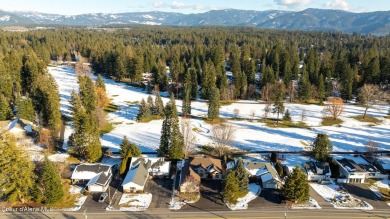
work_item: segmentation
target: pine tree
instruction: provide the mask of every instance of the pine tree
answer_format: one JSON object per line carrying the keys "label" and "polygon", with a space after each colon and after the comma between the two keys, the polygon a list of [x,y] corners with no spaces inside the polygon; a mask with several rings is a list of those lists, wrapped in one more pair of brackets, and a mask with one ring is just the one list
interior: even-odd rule
{"label": "pine tree", "polygon": [[189,116],[191,113],[191,83],[192,85],[190,72],[188,69],[187,72],[185,76],[184,89],[182,105],[182,115],[185,116]]}
{"label": "pine tree", "polygon": [[305,201],[309,199],[309,185],[306,179],[306,175],[300,169],[297,165],[293,170],[292,174],[286,178],[288,179],[285,180],[285,184],[283,187],[283,191],[287,200],[295,201],[297,202],[301,202]]}
{"label": "pine tree", "polygon": [[280,83],[279,81],[278,86],[278,90],[277,88],[275,95],[274,93],[273,99],[274,101],[273,108],[272,112],[277,114],[277,125],[279,121],[279,117],[280,113],[283,113],[285,108],[284,106],[285,92],[285,87],[284,83]]}
{"label": "pine tree", "polygon": [[62,187],[61,178],[55,164],[46,157],[45,158],[43,165],[43,172],[41,180],[43,184],[45,196],[45,201],[48,205],[49,204],[55,203],[62,199],[64,195],[63,189]]}
{"label": "pine tree", "polygon": [[79,95],[84,107],[87,111],[88,112],[92,112],[96,107],[97,98],[96,89],[94,83],[90,77],[87,77],[79,76]]}
{"label": "pine tree", "polygon": [[165,115],[163,101],[162,102],[161,96],[159,92],[156,93],[155,106],[155,114],[161,117],[162,119]]}
{"label": "pine tree", "polygon": [[73,142],[69,142],[75,147],[70,149],[74,154],[90,162],[95,162],[99,160],[102,155],[100,136],[97,123],[94,117],[92,117],[92,114],[88,113],[84,107],[82,102],[79,96],[73,91],[71,95],[71,99],[70,102],[72,106],[73,124],[75,128],[73,138]]}
{"label": "pine tree", "polygon": [[142,120],[146,118],[150,117],[151,113],[149,105],[146,103],[144,99],[143,98],[139,106],[139,111],[137,115],[137,120]]}
{"label": "pine tree", "polygon": [[281,163],[282,162],[276,162],[275,164],[275,168],[278,173],[279,176],[283,176],[283,167]]}
{"label": "pine tree", "polygon": [[159,154],[166,157],[170,159],[179,159],[183,158],[184,154],[183,148],[184,146],[184,140],[183,136],[180,131],[179,124],[175,100],[172,93],[170,100],[167,104],[165,108],[165,120],[163,121],[161,134],[159,150]]}
{"label": "pine tree", "polygon": [[13,203],[17,201],[27,202],[31,191],[35,184],[36,176],[34,173],[34,165],[31,161],[31,159],[24,151],[17,148],[15,142],[9,139],[0,139],[0,178],[2,179],[0,183],[0,190],[3,197],[4,195],[9,203]]}
{"label": "pine tree", "polygon": [[105,83],[101,75],[99,74],[96,81],[96,87],[99,87],[103,89],[103,90],[107,90],[106,89]]}
{"label": "pine tree", "polygon": [[222,194],[225,202],[231,204],[235,204],[237,203],[237,199],[240,197],[239,190],[238,182],[236,176],[236,172],[234,171],[230,171],[227,175],[225,179]]}
{"label": "pine tree", "polygon": [[0,121],[5,120],[11,119],[12,117],[12,112],[9,104],[7,100],[1,92],[0,95]]}
{"label": "pine tree", "polygon": [[287,121],[291,121],[291,116],[288,109],[285,111],[285,113],[283,119],[283,120]]}
{"label": "pine tree", "polygon": [[214,119],[219,118],[220,98],[219,92],[218,88],[215,87],[211,89],[211,91],[209,99],[208,114],[208,118],[210,119]]}
{"label": "pine tree", "polygon": [[131,156],[128,156],[129,154],[125,156],[124,156],[122,160],[120,165],[120,169],[119,172],[123,179],[125,176],[127,171],[129,159],[131,159]]}
{"label": "pine tree", "polygon": [[271,158],[270,158],[272,163],[274,163],[274,165],[277,161],[277,153],[275,152],[271,152]]}
{"label": "pine tree", "polygon": [[137,145],[133,143],[128,140],[127,136],[124,136],[124,137],[121,144],[120,145],[120,153],[122,157],[128,156],[129,157],[138,157],[141,155],[141,151],[140,150],[137,146]]}
{"label": "pine tree", "polygon": [[35,112],[32,100],[30,98],[26,97],[24,98],[22,98],[18,99],[17,103],[18,115],[19,118],[28,120],[29,121],[33,121],[35,116]]}
{"label": "pine tree", "polygon": [[305,66],[304,64],[303,71],[303,72],[300,78],[298,86],[298,93],[299,97],[302,101],[306,101],[310,100],[311,95],[310,92],[310,88],[311,86],[309,80],[308,74],[306,70],[305,71]]}
{"label": "pine tree", "polygon": [[320,133],[319,132],[313,144],[313,154],[316,159],[320,161],[325,161],[328,156],[328,154],[332,151],[333,147],[333,146],[330,140],[329,139],[328,135]]}
{"label": "pine tree", "polygon": [[318,94],[319,102],[320,100],[320,105],[323,105],[323,102],[325,98],[325,88],[324,77],[322,73],[319,78]]}
{"label": "pine tree", "polygon": [[239,158],[238,158],[236,166],[234,170],[236,174],[236,176],[238,187],[240,189],[238,189],[240,197],[242,197],[246,195],[248,193],[249,189],[249,180],[248,175],[245,168],[241,157]]}
{"label": "pine tree", "polygon": [[151,115],[155,115],[155,107],[154,103],[153,98],[149,95],[147,99],[147,104],[149,108],[150,113]]}

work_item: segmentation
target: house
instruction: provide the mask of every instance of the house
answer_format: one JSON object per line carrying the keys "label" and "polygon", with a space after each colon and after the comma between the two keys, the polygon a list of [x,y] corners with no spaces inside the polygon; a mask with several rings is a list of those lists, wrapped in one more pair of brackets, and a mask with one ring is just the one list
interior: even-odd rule
{"label": "house", "polygon": [[165,161],[165,157],[142,157],[138,158],[133,158],[130,165],[131,167],[136,165],[141,162],[144,163],[144,164],[147,169],[150,176],[157,177],[169,177],[170,169],[170,161]]}
{"label": "house", "polygon": [[170,169],[170,161],[165,161],[163,157],[141,157],[137,158],[132,158],[130,165],[129,170],[122,184],[123,192],[132,192],[143,191],[147,180],[149,176],[154,177],[169,177]]}
{"label": "house", "polygon": [[179,191],[183,193],[195,193],[199,192],[200,188],[201,178],[190,166],[190,162],[187,160],[183,160],[183,165],[181,169],[179,183]]}
{"label": "house", "polygon": [[190,193],[199,192],[201,180],[203,179],[220,180],[223,178],[223,170],[221,160],[207,157],[196,157],[189,160],[183,160],[180,174],[179,185],[179,191],[183,193]]}
{"label": "house", "polygon": [[147,168],[143,162],[140,162],[135,165],[131,167],[130,168],[122,184],[122,187],[124,192],[132,192],[143,191],[145,186],[146,181],[148,178],[149,174]]}
{"label": "house", "polygon": [[2,134],[9,133],[13,135],[18,139],[23,139],[27,137],[28,136],[34,137],[35,132],[34,132],[32,124],[32,122],[22,119],[18,119],[18,118],[11,121],[3,121],[0,125],[0,134]]}
{"label": "house", "polygon": [[212,179],[221,180],[223,175],[222,170],[222,165],[221,160],[208,157],[207,158],[199,157],[195,157],[190,161],[190,165],[193,170],[199,175],[201,179]]}
{"label": "house", "polygon": [[370,164],[361,156],[357,155],[353,156],[349,155],[344,155],[342,156],[335,156],[334,159],[339,165],[340,173],[340,180],[338,181],[344,180],[345,183],[363,183],[370,179],[383,179],[389,177],[377,169],[374,165]]}
{"label": "house", "polygon": [[309,161],[311,162],[307,162],[302,165],[304,170],[305,170],[307,176],[307,180],[316,182],[329,181],[331,176],[331,173],[329,163],[325,162],[317,162]]}
{"label": "house", "polygon": [[[282,184],[281,180],[276,170],[273,165],[269,162],[254,162],[247,159],[243,159],[243,163],[247,172],[249,175],[250,181],[254,181],[259,182],[262,184],[262,188],[267,189],[277,189],[281,188]],[[237,158],[233,161],[228,163],[228,168],[234,168],[237,162]]]}
{"label": "house", "polygon": [[390,174],[390,157],[388,156],[383,156],[379,158],[376,158],[373,163],[379,170],[388,174]]}
{"label": "house", "polygon": [[86,164],[81,164],[76,167],[73,172],[71,178],[72,184],[86,185],[89,192],[105,192],[109,186],[112,179],[112,166],[103,164],[90,164],[84,163]]}

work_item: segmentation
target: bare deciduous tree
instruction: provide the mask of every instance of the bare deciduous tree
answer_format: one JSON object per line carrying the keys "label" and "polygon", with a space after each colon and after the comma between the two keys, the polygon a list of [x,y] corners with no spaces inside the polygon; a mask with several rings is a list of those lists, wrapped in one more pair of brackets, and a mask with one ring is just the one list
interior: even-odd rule
{"label": "bare deciduous tree", "polygon": [[253,108],[250,112],[250,116],[252,117],[252,121],[253,120],[256,114],[256,112]]}
{"label": "bare deciduous tree", "polygon": [[331,98],[328,100],[328,104],[325,106],[324,110],[325,114],[327,114],[331,116],[335,120],[339,117],[344,110],[344,108],[343,99],[339,98]]}
{"label": "bare deciduous tree", "polygon": [[296,82],[292,81],[291,80],[288,84],[287,88],[287,92],[289,97],[289,101],[292,102],[298,95],[297,87],[298,87]]}
{"label": "bare deciduous tree", "polygon": [[234,110],[233,108],[233,113],[235,118],[237,118],[240,112],[241,111],[237,108],[235,108]]}
{"label": "bare deciduous tree", "polygon": [[368,144],[365,146],[366,153],[367,151],[367,156],[374,156],[377,154],[374,152],[377,152],[379,147],[379,144],[377,142],[370,140],[366,143]]}
{"label": "bare deciduous tree", "polygon": [[364,114],[362,119],[364,120],[366,116],[368,109],[373,107],[375,101],[380,100],[382,97],[383,99],[383,93],[378,85],[368,84],[364,84],[362,88],[360,88],[359,95],[359,102],[365,109]]}
{"label": "bare deciduous tree", "polygon": [[302,109],[301,113],[300,117],[301,115],[301,122],[304,122],[305,118],[306,120],[307,113],[306,109]]}
{"label": "bare deciduous tree", "polygon": [[265,103],[264,110],[264,119],[267,119],[270,112],[271,112],[271,108],[272,102],[269,101]]}
{"label": "bare deciduous tree", "polygon": [[182,118],[181,121],[181,131],[184,138],[184,154],[185,158],[188,158],[188,155],[194,151],[197,140],[192,130],[190,120],[186,118]]}
{"label": "bare deciduous tree", "polygon": [[235,129],[232,124],[224,123],[219,123],[221,124],[216,124],[212,126],[211,135],[211,137],[214,143],[214,149],[218,156],[221,158],[223,157],[226,161],[226,156],[229,150],[228,146],[229,147],[231,143],[234,138]]}

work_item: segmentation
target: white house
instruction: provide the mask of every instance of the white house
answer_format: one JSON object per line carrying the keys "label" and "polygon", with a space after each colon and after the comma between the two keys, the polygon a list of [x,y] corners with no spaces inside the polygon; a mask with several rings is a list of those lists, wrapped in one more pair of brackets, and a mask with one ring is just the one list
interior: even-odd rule
{"label": "white house", "polygon": [[340,167],[340,177],[345,179],[345,183],[362,183],[366,182],[366,179],[383,179],[388,177],[388,175],[380,172],[374,165],[368,163],[364,158],[359,155],[354,156],[348,155],[344,155],[340,156],[334,156],[334,158]]}
{"label": "white house", "polygon": [[325,162],[317,162],[309,161],[311,162],[307,162],[302,165],[306,173],[308,182],[309,181],[320,182],[325,181],[329,181],[331,176],[331,173],[329,163]]}
{"label": "white house", "polygon": [[103,164],[90,164],[84,163],[86,164],[81,164],[76,167],[72,174],[71,178],[72,184],[77,184],[86,185],[89,192],[105,192],[109,186],[112,179],[112,166]]}
{"label": "white house", "polygon": [[139,191],[143,191],[145,186],[146,181],[148,178],[148,171],[143,162],[140,162],[135,165],[131,167],[130,168],[122,184],[123,191],[125,192],[129,192],[133,193]]}
{"label": "white house", "polygon": [[[254,162],[247,159],[243,159],[243,163],[250,177],[254,180],[261,182],[262,186],[262,188],[267,189],[277,189],[281,188],[282,184],[281,180],[276,170],[273,165],[269,162]],[[237,162],[237,158],[233,161],[228,163],[228,168],[234,168]]]}

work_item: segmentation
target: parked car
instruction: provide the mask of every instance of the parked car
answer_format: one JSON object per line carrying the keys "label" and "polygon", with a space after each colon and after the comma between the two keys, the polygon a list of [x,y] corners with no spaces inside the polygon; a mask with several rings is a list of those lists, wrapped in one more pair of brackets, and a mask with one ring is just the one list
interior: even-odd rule
{"label": "parked car", "polygon": [[102,193],[100,197],[99,198],[98,202],[104,202],[104,201],[108,195],[107,193]]}

